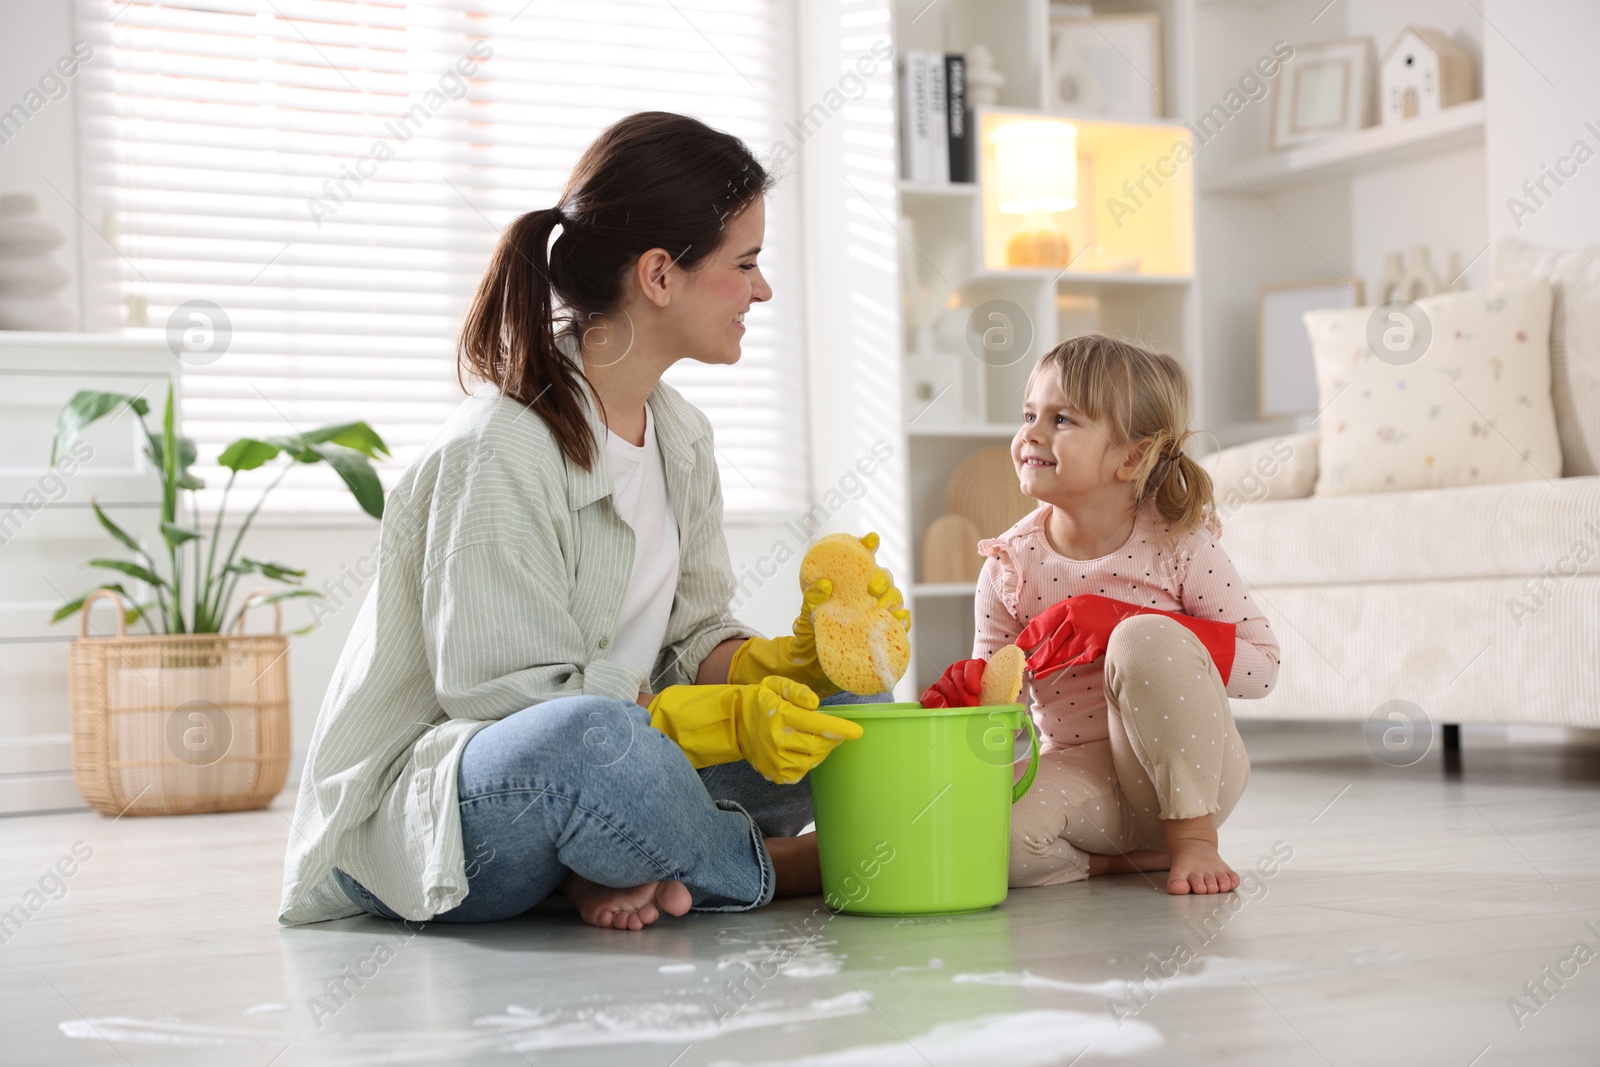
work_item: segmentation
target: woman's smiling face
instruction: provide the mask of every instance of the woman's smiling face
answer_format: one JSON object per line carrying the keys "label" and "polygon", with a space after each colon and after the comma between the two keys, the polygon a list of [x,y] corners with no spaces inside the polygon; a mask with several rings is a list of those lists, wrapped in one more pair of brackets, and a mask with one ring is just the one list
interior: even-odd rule
{"label": "woman's smiling face", "polygon": [[683,300],[674,302],[672,318],[683,354],[698,361],[713,364],[734,364],[740,359],[742,339],[746,331],[745,314],[753,304],[770,300],[772,293],[756,261],[764,236],[765,210],[764,197],[757,197],[742,211],[726,221],[719,246],[686,275]]}
{"label": "woman's smiling face", "polygon": [[1024,400],[1022,423],[1011,444],[1011,454],[1023,494],[1046,503],[1064,503],[1115,481],[1115,471],[1125,460],[1122,451],[1113,448],[1105,431],[1078,411],[1062,392],[1052,373],[1035,373]]}

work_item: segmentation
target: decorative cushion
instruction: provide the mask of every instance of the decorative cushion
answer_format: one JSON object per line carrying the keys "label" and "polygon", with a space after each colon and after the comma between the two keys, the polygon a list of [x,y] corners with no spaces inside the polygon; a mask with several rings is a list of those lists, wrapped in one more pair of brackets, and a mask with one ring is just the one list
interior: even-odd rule
{"label": "decorative cushion", "polygon": [[[1315,361],[1321,407],[1317,496],[1555,479],[1561,475],[1561,453],[1551,396],[1548,341],[1552,295],[1549,281],[1534,281],[1424,297],[1413,305],[1422,317],[1414,326],[1420,355],[1407,363],[1403,352],[1378,357],[1372,344],[1387,345],[1385,330],[1400,330],[1404,325],[1381,308],[1316,310],[1304,314]],[[1423,330],[1432,332],[1423,348]]]}
{"label": "decorative cushion", "polygon": [[1532,245],[1513,238],[1502,241],[1496,251],[1495,280],[1513,282],[1542,278],[1552,282],[1553,298],[1550,344],[1551,388],[1565,476],[1600,474],[1600,245],[1573,250]]}
{"label": "decorative cushion", "polygon": [[1318,471],[1318,432],[1312,432],[1262,439],[1215,452],[1203,458],[1201,464],[1212,478],[1217,511],[1224,518],[1241,506],[1255,501],[1304,498],[1312,494]]}

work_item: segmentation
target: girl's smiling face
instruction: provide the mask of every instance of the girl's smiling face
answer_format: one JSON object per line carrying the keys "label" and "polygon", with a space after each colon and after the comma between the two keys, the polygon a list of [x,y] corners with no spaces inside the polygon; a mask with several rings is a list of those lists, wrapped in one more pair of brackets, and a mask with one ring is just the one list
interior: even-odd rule
{"label": "girl's smiling face", "polygon": [[1060,504],[1092,494],[1118,482],[1117,471],[1126,458],[1122,450],[1113,447],[1106,431],[1087,418],[1065,397],[1053,373],[1034,374],[1024,401],[1022,423],[1011,444],[1011,454],[1023,494],[1042,502]]}

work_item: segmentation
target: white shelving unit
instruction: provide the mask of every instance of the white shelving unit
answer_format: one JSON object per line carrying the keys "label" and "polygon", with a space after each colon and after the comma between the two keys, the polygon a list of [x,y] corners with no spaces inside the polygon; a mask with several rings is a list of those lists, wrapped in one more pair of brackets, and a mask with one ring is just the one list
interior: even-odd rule
{"label": "white shelving unit", "polygon": [[[879,435],[892,444],[896,458],[847,521],[883,535],[880,559],[899,576],[913,612],[915,660],[897,696],[912,700],[951,661],[971,655],[973,592],[971,584],[923,582],[920,543],[928,524],[944,511],[945,485],[957,466],[979,449],[1005,448],[1016,431],[1025,380],[1036,358],[1063,336],[1096,330],[1136,337],[1191,362],[1200,338],[1196,287],[1192,274],[1066,269],[991,269],[985,266],[982,191],[977,184],[947,186],[899,179],[894,72],[886,64],[869,93],[806,146],[802,169],[808,215],[815,454],[820,487]],[[1049,4],[1041,0],[885,0],[875,3],[806,4],[803,10],[803,99],[820,93],[882,34],[891,37],[897,55],[914,48],[969,53],[976,43],[986,44],[1006,78],[993,112],[1041,112],[1047,96]],[[988,300],[1004,299],[1022,308],[1033,329],[1030,350],[1010,366],[985,364],[942,328],[934,351],[963,357],[968,422],[934,424],[901,398],[906,355],[927,350],[905,311],[904,299],[910,288],[931,282],[949,273],[959,317]],[[1192,185],[1172,194],[1174,213],[1192,220]],[[1179,235],[1182,248],[1192,248],[1192,223]],[[1177,122],[1160,138],[1187,136]],[[1079,176],[1085,203],[1092,211],[1091,189]],[[841,397],[841,381],[857,383]]]}
{"label": "white shelving unit", "polygon": [[1277,153],[1255,157],[1224,167],[1202,179],[1202,191],[1247,194],[1333,180],[1381,167],[1388,167],[1455,149],[1482,146],[1484,138],[1485,108],[1482,99],[1461,104],[1401,126],[1374,126],[1349,135],[1318,141]]}
{"label": "white shelving unit", "polygon": [[[894,69],[882,63],[862,96],[823,125],[801,150],[799,174],[806,211],[813,466],[820,491],[879,440],[894,451],[862,498],[831,516],[831,528],[876,529],[884,537],[879,559],[899,576],[913,611],[913,665],[896,696],[912,700],[949,662],[972,654],[972,589],[962,584],[922,582],[920,542],[929,523],[940,514],[950,472],[978,449],[1005,446],[1015,431],[1024,382],[1035,359],[1062,337],[1093,330],[1124,336],[1177,355],[1191,372],[1196,394],[1196,428],[1212,432],[1222,446],[1308,427],[1310,417],[1260,421],[1255,414],[1255,299],[1262,284],[1342,275],[1376,278],[1384,252],[1432,243],[1440,257],[1461,246],[1463,263],[1485,243],[1482,103],[1460,105],[1435,119],[1396,130],[1377,128],[1284,153],[1266,153],[1270,98],[1252,101],[1193,158],[1191,193],[1193,274],[985,269],[981,188],[899,180]],[[1323,0],[1122,0],[1092,4],[1095,13],[1154,11],[1162,18],[1164,121],[1181,137],[1183,121],[1219,101],[1273,44],[1370,35],[1380,53],[1409,21],[1436,26],[1477,51],[1482,16],[1444,0],[1354,1],[1326,10]],[[820,0],[800,6],[802,100],[820,100],[884,36],[898,55],[911,48],[963,53],[986,44],[1006,78],[995,111],[1039,111],[1047,100],[1050,4],[1044,0]],[[968,423],[938,426],[901,407],[908,355],[926,350],[926,335],[911,327],[908,301],[918,288],[952,269],[956,310],[1003,298],[1021,307],[1035,328],[1030,352],[1010,367],[987,365],[967,355]],[[963,354],[950,329],[934,329],[937,350]],[[1104,117],[1067,115],[1086,124]]]}

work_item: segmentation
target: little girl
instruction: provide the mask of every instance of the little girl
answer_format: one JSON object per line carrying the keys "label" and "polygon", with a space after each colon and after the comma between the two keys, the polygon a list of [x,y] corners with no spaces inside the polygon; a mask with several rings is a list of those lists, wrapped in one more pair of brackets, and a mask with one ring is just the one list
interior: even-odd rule
{"label": "little girl", "polygon": [[1029,792],[1013,808],[1009,879],[1012,886],[1054,885],[1098,874],[1167,869],[1169,894],[1229,892],[1240,880],[1217,852],[1217,826],[1232,810],[1249,778],[1249,762],[1227,698],[1262,698],[1276,681],[1279,648],[1261,610],[1221,547],[1209,476],[1182,448],[1189,437],[1190,386],[1182,366],[1174,358],[1094,334],[1063,342],[1041,358],[1030,374],[1020,427],[1010,448],[1023,492],[1042,505],[1010,529],[978,546],[986,556],[976,595],[974,656],[985,659],[1007,643],[1030,650],[1027,698],[1043,739],[1039,771]]}

